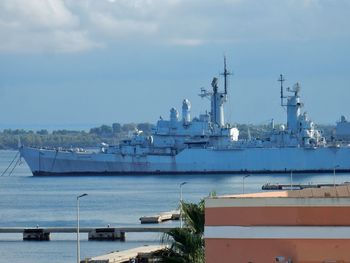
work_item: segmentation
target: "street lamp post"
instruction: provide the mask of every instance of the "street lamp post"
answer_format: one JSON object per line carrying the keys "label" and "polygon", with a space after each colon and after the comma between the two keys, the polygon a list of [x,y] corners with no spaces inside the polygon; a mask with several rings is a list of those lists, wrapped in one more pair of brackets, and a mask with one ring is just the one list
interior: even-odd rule
{"label": "street lamp post", "polygon": [[85,196],[87,196],[87,195],[85,192],[84,194],[77,196],[76,201],[77,199],[77,232],[76,230],[77,234],[77,263],[80,263],[80,242],[79,231],[80,227],[79,222],[80,218],[79,220],[79,199]]}
{"label": "street lamp post", "polygon": [[243,181],[242,186],[242,192],[244,195],[245,191],[245,178],[250,177],[250,174],[243,176],[242,181]]}
{"label": "street lamp post", "polygon": [[183,226],[182,215],[182,210],[183,208],[182,204],[183,200],[182,193],[182,187],[186,184],[188,183],[186,182],[182,182],[180,185],[180,228],[184,227]]}
{"label": "street lamp post", "polygon": [[337,165],[335,167],[334,165],[333,174],[333,183],[335,189],[336,186],[336,168],[339,168],[341,166]]}

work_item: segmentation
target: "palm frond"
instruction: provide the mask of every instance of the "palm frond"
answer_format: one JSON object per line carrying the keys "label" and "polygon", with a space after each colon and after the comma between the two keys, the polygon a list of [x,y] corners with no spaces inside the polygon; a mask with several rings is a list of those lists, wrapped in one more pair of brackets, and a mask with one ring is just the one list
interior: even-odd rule
{"label": "palm frond", "polygon": [[161,262],[168,263],[204,263],[204,241],[203,237],[204,229],[204,201],[202,201],[198,204],[186,203],[182,203],[182,210],[185,222],[185,228],[176,228],[172,229],[163,235],[162,242],[170,245],[168,249],[163,252],[161,258]]}
{"label": "palm frond", "polygon": [[204,204],[202,200],[197,206],[197,204],[189,203],[183,203],[182,206],[183,213],[185,221],[185,226],[187,227],[193,232],[197,234],[201,234],[201,236],[204,232],[205,215],[204,214]]}

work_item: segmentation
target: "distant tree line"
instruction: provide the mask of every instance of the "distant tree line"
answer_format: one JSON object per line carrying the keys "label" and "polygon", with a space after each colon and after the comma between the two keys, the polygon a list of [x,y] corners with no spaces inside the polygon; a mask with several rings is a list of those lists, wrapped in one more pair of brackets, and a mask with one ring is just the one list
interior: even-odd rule
{"label": "distant tree line", "polygon": [[103,142],[110,144],[116,144],[121,140],[126,138],[137,129],[143,131],[145,135],[150,135],[154,125],[149,123],[130,123],[126,124],[114,123],[111,125],[103,125],[99,127],[90,128],[89,132],[63,129],[64,130],[55,130],[51,132],[45,129],[37,130],[38,131],[19,129],[5,129],[0,132],[0,149],[17,149],[20,140],[22,145],[31,146],[62,147],[66,148],[75,147],[94,147],[98,146]]}
{"label": "distant tree line", "polygon": [[[102,142],[110,144],[116,144],[120,141],[126,138],[137,129],[143,131],[145,135],[150,135],[155,125],[148,123],[128,123],[126,124],[114,123],[111,125],[102,125],[99,127],[92,128],[88,131],[64,130],[57,130],[50,132],[46,129],[36,130],[38,131],[19,129],[5,129],[0,132],[0,149],[16,149],[20,139],[21,145],[32,146],[61,147],[67,148],[74,147],[98,147]],[[249,139],[249,133],[251,138],[265,138],[267,134],[271,129],[268,125],[237,124],[236,126],[240,131],[240,139]],[[319,125],[318,128],[323,131],[323,134],[328,140],[331,136],[335,126],[327,125]]]}

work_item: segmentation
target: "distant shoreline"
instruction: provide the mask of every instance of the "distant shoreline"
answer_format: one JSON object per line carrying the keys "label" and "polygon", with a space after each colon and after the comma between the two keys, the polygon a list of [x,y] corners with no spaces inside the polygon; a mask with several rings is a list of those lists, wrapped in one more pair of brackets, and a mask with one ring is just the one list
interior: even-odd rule
{"label": "distant shoreline", "polygon": [[[141,123],[137,124],[133,123],[124,124],[114,123],[111,125],[102,125],[98,127],[91,128],[87,131],[83,130],[71,130],[63,129],[50,131],[46,129],[36,130],[38,131],[21,129],[3,129],[0,133],[0,149],[14,150],[18,149],[19,142],[20,140],[21,145],[43,147],[41,146],[54,147],[62,147],[66,148],[77,147],[98,147],[103,142],[111,145],[116,144],[122,140],[128,138],[130,134],[136,130],[142,130],[145,136],[150,136],[155,125],[148,123]],[[249,139],[248,130],[252,138],[264,138],[264,134],[271,130],[270,125],[237,124],[236,126],[240,131],[240,139]],[[318,125],[318,128],[323,131],[323,135],[326,139],[330,138],[335,127],[334,125]],[[277,129],[280,126],[276,125]]]}

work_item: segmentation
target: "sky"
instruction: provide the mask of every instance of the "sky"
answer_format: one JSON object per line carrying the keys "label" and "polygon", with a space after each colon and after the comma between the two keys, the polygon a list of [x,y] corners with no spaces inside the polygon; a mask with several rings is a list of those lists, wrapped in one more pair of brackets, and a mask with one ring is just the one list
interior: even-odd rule
{"label": "sky", "polygon": [[[273,118],[280,123],[285,122],[285,110],[280,107],[278,75],[283,73],[286,79],[285,86],[291,86],[298,81],[301,85],[305,110],[316,123],[333,124],[343,115],[350,117],[350,1],[346,0],[138,0],[0,0],[0,112],[0,128],[24,128],[39,129],[70,128],[83,129],[102,124],[140,122],[155,122],[161,117],[168,118],[171,106],[181,110],[182,99],[187,98],[192,102],[192,116],[210,109],[209,101],[201,99],[198,95],[201,87],[209,88],[212,78],[219,75],[223,67],[223,55],[227,57],[228,68],[235,74],[230,78],[229,101],[226,105],[226,120],[232,123],[264,124]],[[221,78],[219,85],[224,84]]]}

